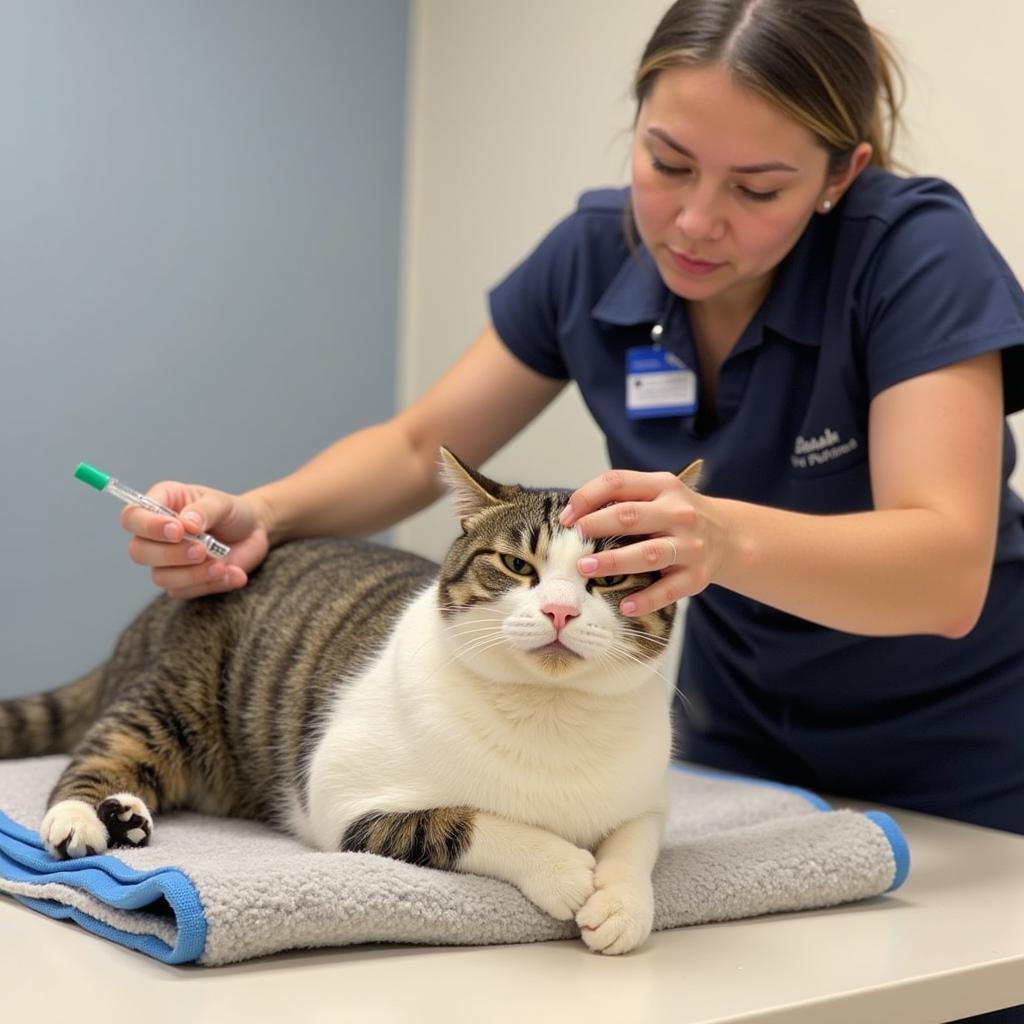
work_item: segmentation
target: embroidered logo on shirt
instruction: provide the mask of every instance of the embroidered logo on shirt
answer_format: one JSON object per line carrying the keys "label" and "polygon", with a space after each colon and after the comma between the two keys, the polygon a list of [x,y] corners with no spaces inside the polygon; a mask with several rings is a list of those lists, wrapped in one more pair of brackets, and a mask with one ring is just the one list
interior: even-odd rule
{"label": "embroidered logo on shirt", "polygon": [[794,450],[790,457],[793,467],[798,469],[809,468],[826,464],[851,453],[859,447],[857,439],[853,438],[843,441],[838,433],[827,426],[820,436],[808,438],[799,435],[794,442]]}

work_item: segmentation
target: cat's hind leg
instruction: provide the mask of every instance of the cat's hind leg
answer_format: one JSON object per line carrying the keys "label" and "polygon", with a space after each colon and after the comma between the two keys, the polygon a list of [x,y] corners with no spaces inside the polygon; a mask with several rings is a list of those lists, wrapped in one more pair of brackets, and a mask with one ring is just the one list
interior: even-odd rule
{"label": "cat's hind leg", "polygon": [[56,858],[67,859],[102,853],[111,846],[146,846],[153,832],[153,814],[181,804],[190,786],[191,774],[187,746],[180,736],[169,736],[161,730],[159,720],[141,708],[112,709],[95,725],[78,748],[49,797],[48,810],[39,831],[47,851]]}
{"label": "cat's hind leg", "polygon": [[152,833],[153,819],[144,801],[130,793],[119,793],[102,800],[97,806],[83,799],[69,798],[54,803],[49,809],[40,828],[40,834],[48,853],[59,859],[70,859],[102,853],[111,846],[146,846]]}

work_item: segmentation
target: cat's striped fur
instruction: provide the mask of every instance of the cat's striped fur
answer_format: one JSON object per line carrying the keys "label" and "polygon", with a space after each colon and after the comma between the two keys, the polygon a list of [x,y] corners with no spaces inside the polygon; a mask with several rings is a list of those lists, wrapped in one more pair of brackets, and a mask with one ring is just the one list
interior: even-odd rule
{"label": "cat's striped fur", "polygon": [[[0,703],[0,757],[70,752],[73,758],[53,791],[41,835],[53,855],[72,858],[150,840],[153,815],[184,807],[272,822],[323,849],[375,853],[422,865],[490,874],[511,881],[551,914],[576,918],[594,947],[617,953],[643,940],[650,928],[649,879],[661,823],[662,783],[669,741],[667,693],[655,669],[672,627],[671,609],[627,621],[616,610],[624,596],[653,582],[651,574],[586,582],[574,570],[578,556],[612,542],[587,540],[557,522],[569,492],[496,485],[443,452],[464,530],[439,567],[417,556],[355,539],[296,541],[273,550],[244,590],[184,603],[158,598],[123,632],[109,661],[79,680],[51,693]],[[637,851],[642,882],[620,864],[626,846]],[[617,853],[601,889],[602,850]],[[604,908],[621,877],[629,884]]]}

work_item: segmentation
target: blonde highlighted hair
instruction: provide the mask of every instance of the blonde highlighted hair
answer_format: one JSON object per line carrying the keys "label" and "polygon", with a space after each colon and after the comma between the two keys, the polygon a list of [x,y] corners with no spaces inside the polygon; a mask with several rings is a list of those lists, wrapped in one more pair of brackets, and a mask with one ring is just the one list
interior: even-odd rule
{"label": "blonde highlighted hair", "polygon": [[854,0],[678,0],[668,9],[648,42],[633,81],[638,112],[661,72],[672,67],[719,64],[728,68],[740,84],[766,98],[811,132],[829,154],[828,174],[842,172],[858,143],[871,143],[873,164],[888,170],[895,166],[893,151],[902,100],[903,77],[891,47],[883,35],[866,24]]}

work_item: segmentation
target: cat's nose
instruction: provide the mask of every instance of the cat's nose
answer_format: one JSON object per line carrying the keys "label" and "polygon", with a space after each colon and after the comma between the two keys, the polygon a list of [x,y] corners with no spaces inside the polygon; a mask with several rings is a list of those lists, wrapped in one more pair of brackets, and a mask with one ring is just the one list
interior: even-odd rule
{"label": "cat's nose", "polygon": [[542,613],[550,618],[557,632],[560,633],[565,627],[568,622],[579,615],[579,609],[573,606],[563,604],[547,603],[541,607]]}

